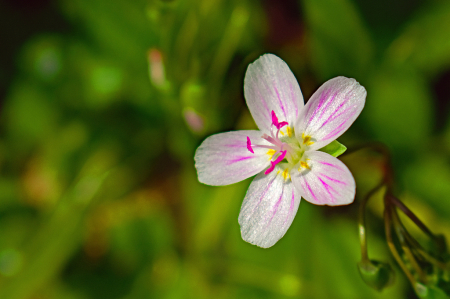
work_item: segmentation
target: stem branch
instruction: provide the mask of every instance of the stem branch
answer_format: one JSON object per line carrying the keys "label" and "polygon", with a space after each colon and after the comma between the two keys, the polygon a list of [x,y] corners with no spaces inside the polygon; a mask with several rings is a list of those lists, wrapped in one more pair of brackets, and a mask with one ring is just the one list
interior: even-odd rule
{"label": "stem branch", "polygon": [[385,209],[384,213],[385,227],[385,231],[388,244],[390,250],[397,262],[400,266],[412,285],[414,286],[416,281],[415,280],[415,279],[405,264],[400,255],[394,243],[392,236],[391,226],[392,214],[392,208],[389,201],[388,201],[385,196]]}
{"label": "stem branch", "polygon": [[389,192],[385,195],[387,199],[394,204],[407,216],[426,234],[432,239],[436,241],[436,237],[420,219],[402,202],[390,193]]}

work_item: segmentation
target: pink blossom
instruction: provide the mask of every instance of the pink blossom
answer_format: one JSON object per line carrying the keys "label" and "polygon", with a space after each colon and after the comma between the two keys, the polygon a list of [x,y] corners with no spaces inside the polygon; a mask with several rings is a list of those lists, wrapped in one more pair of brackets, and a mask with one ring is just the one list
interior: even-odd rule
{"label": "pink blossom", "polygon": [[215,186],[232,184],[256,175],[247,192],[242,205],[239,217],[242,238],[248,242],[264,248],[271,247],[284,235],[295,217],[301,198],[317,205],[345,205],[353,202],[355,194],[355,181],[349,170],[340,160],[320,150],[343,134],[357,118],[365,105],[366,91],[356,80],[344,77],[336,77],[326,82],[316,91],[305,106],[300,88],[294,76],[285,62],[275,55],[265,54],[248,66],[244,82],[244,91],[247,104],[259,130],[234,131],[209,136],[197,149],[195,159],[199,182]]}

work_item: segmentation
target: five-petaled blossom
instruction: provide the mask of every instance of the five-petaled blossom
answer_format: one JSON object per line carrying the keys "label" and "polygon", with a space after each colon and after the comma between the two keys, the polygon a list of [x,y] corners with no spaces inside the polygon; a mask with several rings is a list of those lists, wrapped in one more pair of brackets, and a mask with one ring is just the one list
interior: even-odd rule
{"label": "five-petaled blossom", "polygon": [[300,88],[293,74],[285,62],[275,55],[265,54],[248,66],[244,82],[244,91],[246,102],[255,121],[260,130],[246,130],[221,133],[208,137],[196,151],[195,158],[199,181],[209,185],[225,185],[235,183],[257,174],[247,192],[242,205],[238,221],[241,227],[242,238],[248,242],[264,248],[274,245],[286,232],[293,220],[302,197],[309,202],[318,205],[343,205],[353,202],[355,194],[355,181],[349,170],[340,160],[320,150],[344,133],[360,114],[365,103],[366,91],[356,80],[344,77],[336,77],[326,82],[316,91],[305,106]]}

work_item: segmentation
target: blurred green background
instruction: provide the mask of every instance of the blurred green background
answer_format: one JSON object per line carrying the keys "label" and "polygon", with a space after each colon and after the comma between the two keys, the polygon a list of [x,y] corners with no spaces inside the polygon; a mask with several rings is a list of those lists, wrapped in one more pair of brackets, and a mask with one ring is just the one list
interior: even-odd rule
{"label": "blurred green background", "polygon": [[371,201],[368,212],[370,257],[394,263],[397,274],[394,286],[379,293],[364,284],[355,267],[360,258],[357,224],[358,202],[380,179],[380,157],[366,152],[342,157],[357,180],[357,198],[351,206],[333,208],[316,206],[303,201],[289,231],[274,247],[264,250],[242,241],[237,220],[240,206],[251,179],[226,187],[209,187],[198,183],[193,159],[195,149],[207,135],[230,130],[256,128],[243,99],[243,79],[247,65],[265,52],[275,53],[286,61],[298,79],[306,100],[327,79],[340,75],[356,78],[368,91],[366,107],[351,129],[338,140],[350,147],[372,140],[382,141],[392,149],[399,197],[434,231],[450,237],[450,37],[450,2],[446,0],[399,0],[395,1],[333,0],[128,0],[5,0],[0,3],[0,135],[0,299],[159,298],[416,298],[406,279],[391,258],[384,237],[380,199]]}

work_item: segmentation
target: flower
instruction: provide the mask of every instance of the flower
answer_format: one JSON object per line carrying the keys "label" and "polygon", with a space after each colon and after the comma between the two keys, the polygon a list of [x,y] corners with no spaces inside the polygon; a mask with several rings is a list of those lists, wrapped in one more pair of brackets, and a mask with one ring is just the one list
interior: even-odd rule
{"label": "flower", "polygon": [[301,198],[317,205],[343,205],[353,202],[355,194],[355,181],[349,170],[340,160],[320,150],[344,133],[359,115],[365,105],[366,91],[355,79],[336,77],[326,82],[316,91],[305,106],[300,88],[293,74],[285,62],[273,54],[265,54],[248,66],[244,81],[244,93],[247,104],[259,130],[245,130],[222,133],[210,136],[197,149],[195,159],[199,182],[215,186],[232,184],[256,175],[247,192],[243,202],[238,220],[240,225],[242,238],[249,243],[265,248],[271,247],[284,235],[295,217]]}

